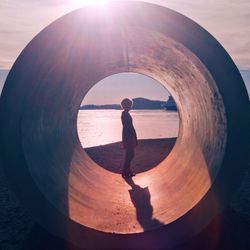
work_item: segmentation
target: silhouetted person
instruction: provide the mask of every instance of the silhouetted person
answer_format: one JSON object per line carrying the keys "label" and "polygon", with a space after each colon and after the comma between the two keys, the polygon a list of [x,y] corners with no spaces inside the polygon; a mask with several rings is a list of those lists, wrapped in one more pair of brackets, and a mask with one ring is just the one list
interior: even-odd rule
{"label": "silhouetted person", "polygon": [[124,110],[122,113],[121,118],[122,123],[123,127],[122,134],[122,140],[123,146],[125,150],[125,157],[123,166],[122,175],[124,177],[131,177],[135,175],[131,170],[131,162],[134,157],[134,150],[138,143],[137,140],[136,132],[134,128],[131,115],[130,116],[129,111],[131,108],[133,103],[131,99],[126,98],[122,100],[121,105]]}

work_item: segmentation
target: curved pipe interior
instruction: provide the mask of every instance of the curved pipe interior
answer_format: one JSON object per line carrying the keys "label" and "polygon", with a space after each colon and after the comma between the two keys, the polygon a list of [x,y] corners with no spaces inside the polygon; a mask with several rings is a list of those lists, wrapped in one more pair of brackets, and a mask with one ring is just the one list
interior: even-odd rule
{"label": "curved pipe interior", "polygon": [[[84,226],[105,232],[128,233],[136,233],[154,229],[172,222],[176,220],[193,208],[202,198],[212,185],[222,161],[226,142],[226,121],[224,107],[221,97],[212,76],[203,64],[189,49],[169,35],[159,31],[154,31],[143,26],[135,26],[118,19],[121,29],[109,20],[105,19],[106,24],[101,28],[97,22],[96,30],[80,29],[80,25],[74,25],[67,29],[68,37],[64,37],[62,33],[57,34],[56,39],[64,39],[56,50],[49,41],[43,57],[49,57],[47,68],[42,70],[43,74],[35,77],[41,84],[34,87],[34,97],[39,97],[39,102],[33,104],[33,108],[28,110],[22,121],[24,153],[32,175],[43,194],[53,205],[72,220]],[[135,72],[144,74],[157,80],[170,91],[178,106],[181,119],[180,131],[176,144],[168,157],[156,167],[149,171],[139,174],[134,178],[132,183],[125,182],[120,176],[105,170],[92,161],[82,149],[76,131],[76,119],[79,105],[84,96],[93,85],[106,76],[120,72]],[[143,196],[141,205],[138,197],[133,197],[133,192]],[[148,214],[141,214],[146,205]],[[53,47],[53,55],[48,54]]]}

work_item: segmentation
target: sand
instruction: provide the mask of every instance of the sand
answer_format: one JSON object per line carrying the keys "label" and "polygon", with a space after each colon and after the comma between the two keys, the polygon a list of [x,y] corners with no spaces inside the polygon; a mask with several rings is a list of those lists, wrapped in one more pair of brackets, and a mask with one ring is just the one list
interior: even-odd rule
{"label": "sand", "polygon": [[9,184],[1,166],[0,167],[0,250],[13,250],[20,249],[23,242],[27,239],[28,235],[32,230],[35,223],[34,222],[29,215],[25,210],[16,197],[10,188]]}
{"label": "sand", "polygon": [[[146,171],[154,167],[159,164],[163,160],[164,160],[171,151],[175,143],[176,138],[167,138],[163,139],[150,139],[138,140],[138,145],[135,149],[135,156],[131,164],[131,168],[133,172],[138,173]],[[123,164],[125,151],[124,150],[121,142],[116,142],[118,143],[113,143],[102,146],[87,148],[85,150],[92,159],[102,167],[112,172],[121,174]]]}

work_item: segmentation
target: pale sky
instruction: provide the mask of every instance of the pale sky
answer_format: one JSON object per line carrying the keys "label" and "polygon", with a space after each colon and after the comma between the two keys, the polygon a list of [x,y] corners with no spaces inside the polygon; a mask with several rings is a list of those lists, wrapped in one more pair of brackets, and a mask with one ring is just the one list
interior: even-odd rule
{"label": "pale sky", "polygon": [[[185,15],[198,23],[213,35],[223,46],[231,56],[240,70],[250,70],[250,0],[149,0],[144,2],[150,2],[165,6],[177,11]],[[42,0],[1,0],[0,5],[0,69],[10,69],[19,54],[31,39],[45,27],[52,22],[63,15],[73,10],[81,7],[92,2],[99,2],[104,0]]]}
{"label": "pale sky", "polygon": [[[82,105],[89,104],[119,104],[123,98],[131,98],[142,97],[147,98],[153,100],[157,100],[166,101],[169,95],[166,89],[159,83],[151,78],[141,74],[133,73],[120,73],[105,78],[93,86],[87,94],[84,99]],[[96,98],[97,96],[102,98]]]}
{"label": "pale sky", "polygon": [[[145,2],[150,2],[171,8],[187,16],[197,22],[207,30],[222,44],[232,57],[240,69],[250,69],[250,0],[153,0],[149,1],[145,0]],[[13,63],[21,51],[36,34],[53,21],[59,17],[92,1],[88,0],[10,0],[1,0],[0,5],[0,69],[10,69]]]}

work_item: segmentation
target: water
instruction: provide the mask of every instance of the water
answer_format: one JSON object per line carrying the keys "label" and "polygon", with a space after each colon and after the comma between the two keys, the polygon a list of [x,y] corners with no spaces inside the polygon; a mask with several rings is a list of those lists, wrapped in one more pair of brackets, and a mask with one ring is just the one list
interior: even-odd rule
{"label": "water", "polygon": [[[77,124],[78,128],[78,132],[81,143],[84,148],[96,146],[121,141],[122,130],[121,117],[121,110],[79,110]],[[138,139],[147,139],[162,138],[177,137],[179,128],[179,119],[178,112],[169,111],[161,110],[131,110],[130,113],[133,119],[133,123],[136,130]]]}

